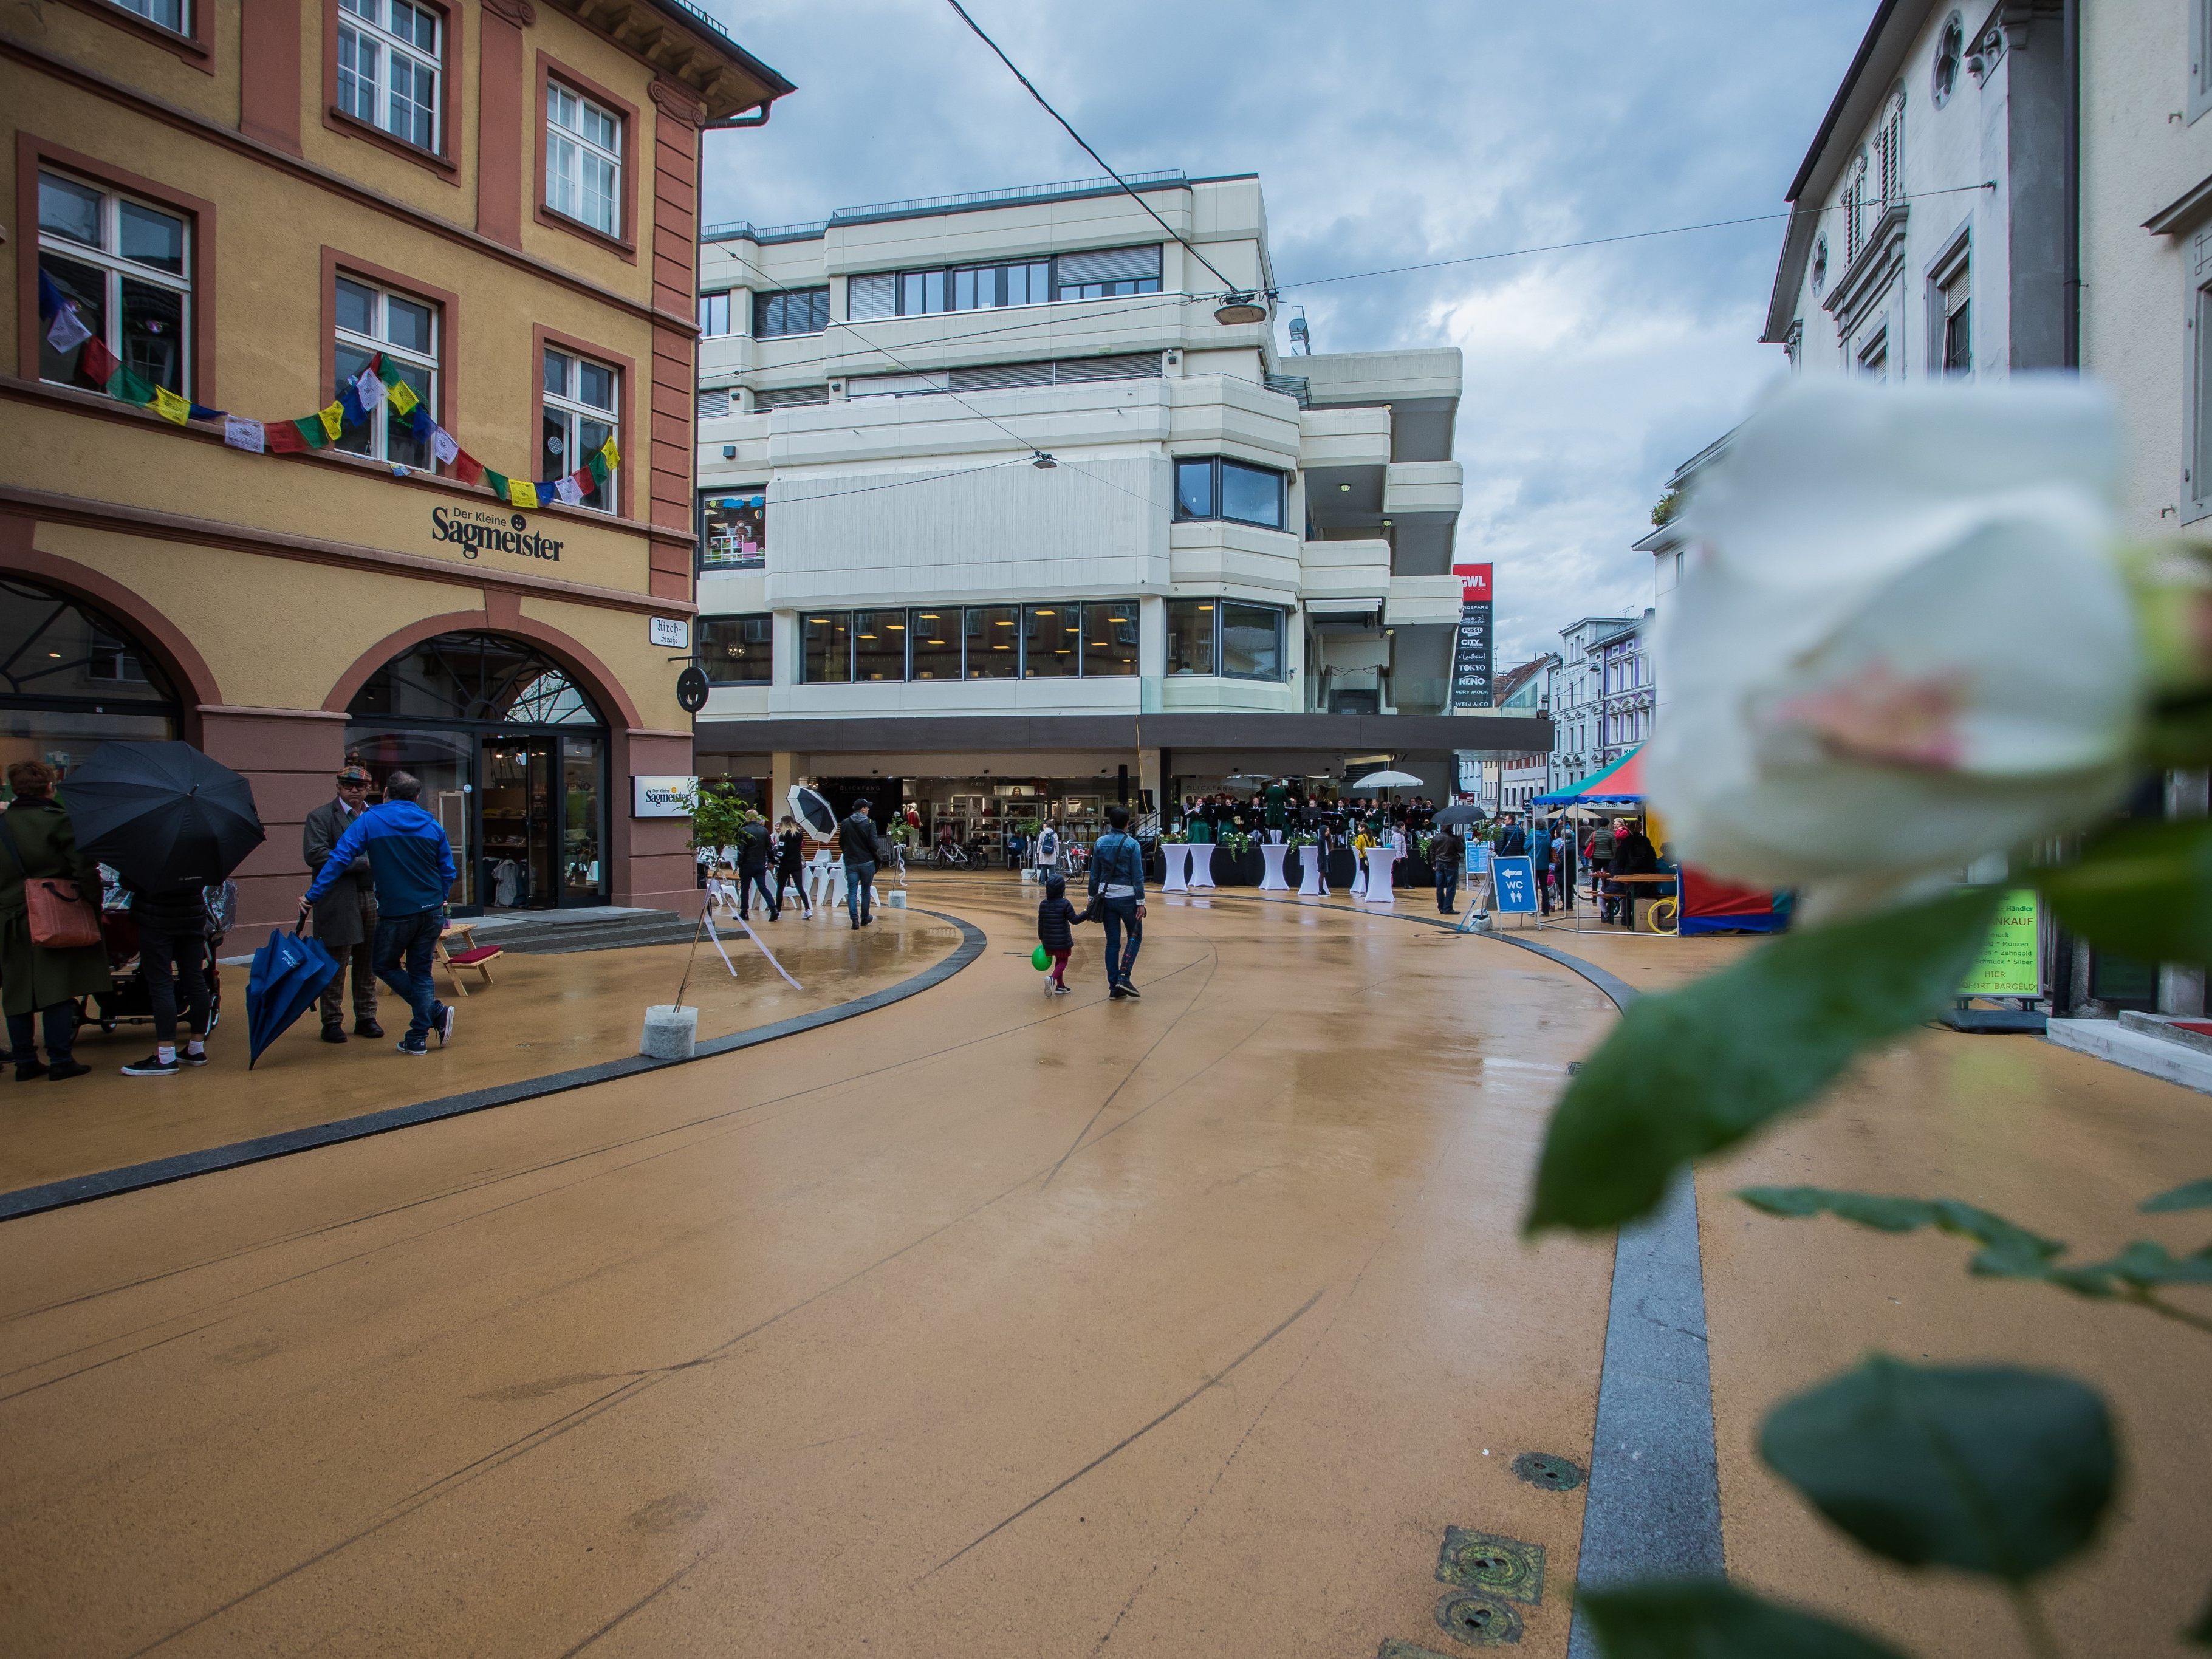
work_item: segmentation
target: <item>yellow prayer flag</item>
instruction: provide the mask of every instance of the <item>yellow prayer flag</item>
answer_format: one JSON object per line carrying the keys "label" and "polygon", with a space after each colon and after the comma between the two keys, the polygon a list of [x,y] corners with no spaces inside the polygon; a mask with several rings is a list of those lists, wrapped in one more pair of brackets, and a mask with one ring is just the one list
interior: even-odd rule
{"label": "yellow prayer flag", "polygon": [[534,483],[520,479],[509,479],[508,483],[508,498],[511,505],[522,508],[537,508],[541,505]]}
{"label": "yellow prayer flag", "polygon": [[155,412],[173,423],[183,426],[188,422],[191,404],[189,401],[165,387],[155,386],[153,406]]}
{"label": "yellow prayer flag", "polygon": [[335,441],[342,435],[343,426],[343,410],[342,403],[336,402],[317,413],[329,440]]}
{"label": "yellow prayer flag", "polygon": [[411,386],[403,380],[392,384],[388,391],[388,398],[391,405],[397,413],[403,416],[409,414],[421,400]]}
{"label": "yellow prayer flag", "polygon": [[619,451],[615,440],[611,435],[600,450],[611,469],[619,466]]}

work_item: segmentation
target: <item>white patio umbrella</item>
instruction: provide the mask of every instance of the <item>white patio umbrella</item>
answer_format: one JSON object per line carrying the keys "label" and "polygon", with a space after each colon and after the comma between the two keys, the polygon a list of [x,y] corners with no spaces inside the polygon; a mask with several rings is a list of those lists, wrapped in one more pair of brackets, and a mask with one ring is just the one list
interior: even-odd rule
{"label": "white patio umbrella", "polygon": [[1348,787],[1357,789],[1418,787],[1424,781],[1420,777],[1398,770],[1386,769],[1366,774]]}

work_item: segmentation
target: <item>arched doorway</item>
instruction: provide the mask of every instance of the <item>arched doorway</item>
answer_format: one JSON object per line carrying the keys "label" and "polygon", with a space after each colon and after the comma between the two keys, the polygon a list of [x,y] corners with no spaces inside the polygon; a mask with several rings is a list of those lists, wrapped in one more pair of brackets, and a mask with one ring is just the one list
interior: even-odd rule
{"label": "arched doorway", "polygon": [[440,819],[454,845],[459,878],[450,902],[459,911],[586,906],[608,902],[607,726],[600,712],[566,669],[531,642],[485,631],[441,634],[414,645],[372,674],[348,705],[347,746],[380,781],[393,769],[407,769],[422,781],[422,805]]}
{"label": "arched doorway", "polygon": [[65,773],[109,739],[160,740],[180,736],[183,712],[180,697],[155,655],[122,623],[97,607],[24,577],[0,574],[0,779],[7,764],[27,758],[44,759]]}

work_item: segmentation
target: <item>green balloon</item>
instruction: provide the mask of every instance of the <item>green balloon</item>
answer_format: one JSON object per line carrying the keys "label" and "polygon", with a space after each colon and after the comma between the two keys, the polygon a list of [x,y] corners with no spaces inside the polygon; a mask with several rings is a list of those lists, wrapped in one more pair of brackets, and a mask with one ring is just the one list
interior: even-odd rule
{"label": "green balloon", "polygon": [[1030,958],[1033,967],[1039,971],[1044,971],[1049,965],[1050,958],[1043,945],[1040,943],[1034,951]]}

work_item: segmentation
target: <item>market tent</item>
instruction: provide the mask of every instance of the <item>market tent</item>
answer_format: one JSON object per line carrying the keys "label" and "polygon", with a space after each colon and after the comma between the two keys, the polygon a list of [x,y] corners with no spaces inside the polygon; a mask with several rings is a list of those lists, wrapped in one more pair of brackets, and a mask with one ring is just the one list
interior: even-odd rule
{"label": "market tent", "polygon": [[1614,763],[1567,788],[1531,799],[1529,806],[1590,806],[1609,805],[1639,805],[1646,799],[1643,780],[1642,746],[1637,747]]}

